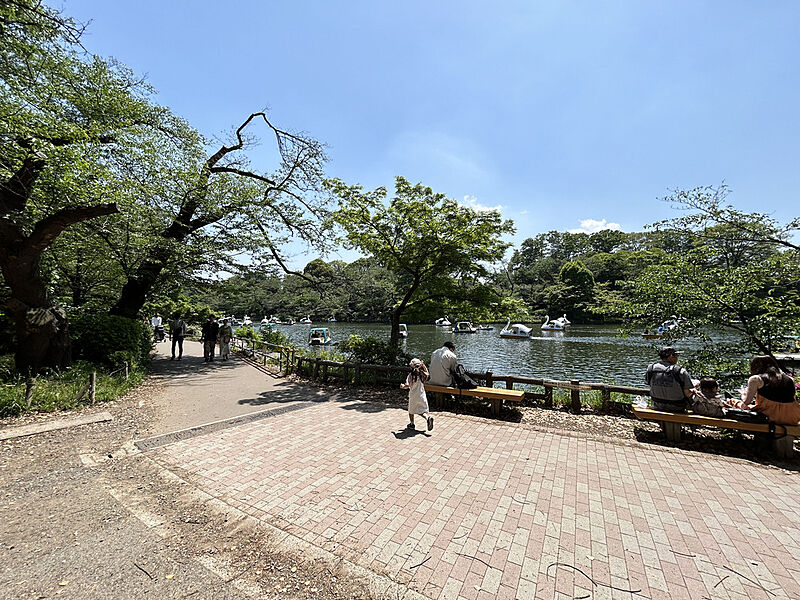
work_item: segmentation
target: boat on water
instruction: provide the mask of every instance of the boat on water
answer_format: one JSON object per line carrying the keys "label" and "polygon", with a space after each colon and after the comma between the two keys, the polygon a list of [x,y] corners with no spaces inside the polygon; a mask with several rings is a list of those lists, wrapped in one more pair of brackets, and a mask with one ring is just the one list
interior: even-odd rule
{"label": "boat on water", "polygon": [[655,339],[663,337],[664,335],[677,329],[680,321],[678,317],[673,316],[669,319],[662,322],[657,328],[647,329],[641,334],[644,339]]}
{"label": "boat on water", "polygon": [[240,325],[240,321],[237,319],[233,315],[229,317],[224,317],[223,320],[227,319],[230,325],[232,326],[236,326]]}
{"label": "boat on water", "polygon": [[449,320],[447,316],[444,317],[440,318],[439,318],[435,320],[435,325],[438,326],[442,326],[447,327],[451,326],[451,322]]}
{"label": "boat on water", "polygon": [[546,314],[545,321],[540,328],[542,330],[562,331],[565,329],[565,325],[558,319],[550,322],[550,316]]}
{"label": "boat on water", "polygon": [[511,325],[509,318],[506,325],[499,334],[501,338],[514,339],[530,339],[531,337],[532,329],[522,324],[518,323]]}
{"label": "boat on water", "polygon": [[270,323],[270,321],[265,315],[264,317],[259,324],[264,325],[266,325]]}
{"label": "boat on water", "polygon": [[312,346],[321,345],[329,345],[333,342],[328,328],[313,328],[309,330],[308,337],[308,344]]}
{"label": "boat on water", "polygon": [[306,317],[299,320],[299,323],[304,324],[308,324],[312,323],[312,320],[310,318],[310,316],[306,316]]}
{"label": "boat on water", "polygon": [[473,323],[466,321],[456,322],[456,325],[452,327],[452,333],[474,333],[478,330],[471,324]]}
{"label": "boat on water", "polygon": [[336,320],[335,316],[332,316],[328,318],[328,322],[336,322]]}
{"label": "boat on water", "polygon": [[477,330],[482,331],[493,331],[494,327],[490,325],[486,324],[480,324],[477,326]]}
{"label": "boat on water", "polygon": [[284,324],[291,325],[295,325],[296,323],[295,319],[291,317],[286,321],[285,320]]}
{"label": "boat on water", "polygon": [[243,319],[242,320],[242,325],[245,326],[252,326],[252,322],[251,318],[248,315],[244,315]]}
{"label": "boat on water", "polygon": [[562,316],[555,320],[555,322],[559,323],[565,327],[566,327],[572,324],[571,323],[567,318],[566,313]]}
{"label": "boat on water", "polygon": [[400,323],[399,326],[399,336],[403,338],[407,338],[408,336],[408,329],[406,324],[404,323]]}

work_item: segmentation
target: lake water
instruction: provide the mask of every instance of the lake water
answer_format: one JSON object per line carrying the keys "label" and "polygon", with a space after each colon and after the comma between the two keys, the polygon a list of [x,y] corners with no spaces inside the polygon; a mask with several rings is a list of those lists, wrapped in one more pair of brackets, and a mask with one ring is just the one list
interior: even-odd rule
{"label": "lake water", "polygon": [[[572,325],[563,332],[538,330],[538,326],[534,325],[535,338],[529,339],[506,339],[498,337],[502,326],[496,325],[493,331],[479,331],[473,334],[453,334],[449,328],[421,325],[409,325],[409,336],[402,343],[403,350],[411,356],[422,358],[428,364],[432,352],[449,339],[455,344],[458,357],[467,370],[478,372],[489,370],[496,374],[551,378],[561,380],[577,379],[583,381],[613,383],[627,385],[644,386],[644,373],[648,364],[657,358],[658,339],[644,339],[639,335],[623,338],[617,336],[618,327],[609,325]],[[342,322],[274,326],[299,346],[306,347],[309,327],[328,327],[335,342],[345,341],[352,334],[388,339],[390,332],[389,324],[340,323]],[[690,349],[690,342],[680,342],[681,349]]]}

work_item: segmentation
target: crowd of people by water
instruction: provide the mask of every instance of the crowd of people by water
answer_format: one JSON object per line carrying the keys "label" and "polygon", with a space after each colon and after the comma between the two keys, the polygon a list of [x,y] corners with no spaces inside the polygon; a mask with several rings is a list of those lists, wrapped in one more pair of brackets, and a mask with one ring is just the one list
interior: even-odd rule
{"label": "crowd of people by water", "polygon": [[720,393],[718,382],[709,376],[694,381],[685,368],[677,364],[679,353],[674,347],[663,347],[659,353],[659,360],[648,366],[645,379],[649,386],[653,409],[680,413],[688,411],[705,416],[732,418],[756,422],[760,421],[783,425],[800,425],[800,404],[796,399],[796,387],[793,378],[783,371],[775,359],[768,355],[755,356],[750,362],[750,377],[736,398],[731,394]]}

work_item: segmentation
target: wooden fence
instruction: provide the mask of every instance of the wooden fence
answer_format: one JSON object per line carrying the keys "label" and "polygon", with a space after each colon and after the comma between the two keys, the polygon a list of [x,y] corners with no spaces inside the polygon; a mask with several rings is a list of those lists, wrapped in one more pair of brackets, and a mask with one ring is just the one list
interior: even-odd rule
{"label": "wooden fence", "polygon": [[[335,378],[346,384],[360,385],[365,383],[396,386],[403,382],[410,369],[406,366],[391,366],[349,362],[338,362],[299,354],[296,348],[238,338],[234,338],[232,344],[250,358],[263,365],[269,362],[277,365],[279,372],[288,374],[293,373],[325,382]],[[582,405],[581,392],[590,391],[599,392],[603,412],[629,408],[630,402],[612,402],[612,393],[628,396],[649,396],[649,389],[636,387],[575,380],[563,381],[553,379],[500,374],[489,371],[483,373],[467,372],[473,380],[487,387],[498,387],[503,384],[506,389],[515,389],[515,385],[523,386],[526,400],[540,401],[548,408],[553,406],[553,390],[558,389],[570,390],[570,407],[575,412],[580,411]],[[530,387],[541,387],[543,391],[533,391]]]}

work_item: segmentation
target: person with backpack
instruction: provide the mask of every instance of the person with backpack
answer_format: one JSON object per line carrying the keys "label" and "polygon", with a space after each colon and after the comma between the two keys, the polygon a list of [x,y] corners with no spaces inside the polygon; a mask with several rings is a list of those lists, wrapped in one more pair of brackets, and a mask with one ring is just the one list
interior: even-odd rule
{"label": "person with backpack", "polygon": [[176,314],[174,319],[170,325],[170,333],[172,341],[172,355],[170,360],[175,360],[176,344],[179,351],[177,358],[177,360],[181,360],[183,352],[183,344],[186,333],[187,326],[184,320],[182,319],[180,314]]}
{"label": "person with backpack", "polygon": [[678,359],[678,353],[673,346],[662,347],[659,353],[660,360],[649,365],[645,375],[645,380],[650,388],[650,394],[654,409],[677,413],[685,411],[693,396],[693,383],[685,368],[677,365]]}

